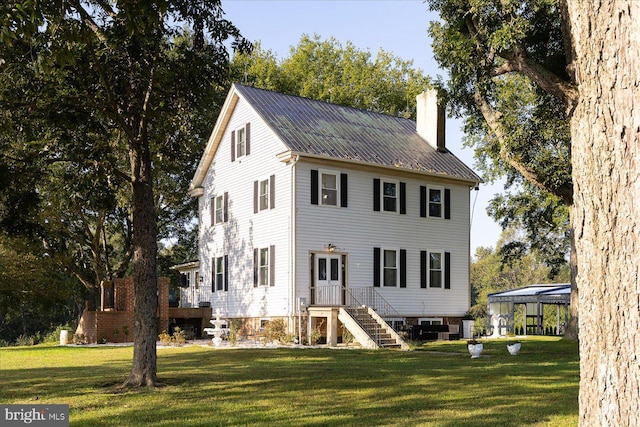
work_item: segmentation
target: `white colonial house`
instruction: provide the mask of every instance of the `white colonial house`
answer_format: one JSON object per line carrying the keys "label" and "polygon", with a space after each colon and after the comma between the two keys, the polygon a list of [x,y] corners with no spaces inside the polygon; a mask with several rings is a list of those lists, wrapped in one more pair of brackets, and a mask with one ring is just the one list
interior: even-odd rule
{"label": "white colonial house", "polygon": [[469,261],[470,241],[470,192],[482,180],[444,146],[444,114],[433,90],[417,96],[417,122],[405,119],[235,84],[231,87],[190,186],[189,194],[199,200],[199,270],[184,293],[191,296],[193,307],[208,303],[228,319],[242,319],[257,329],[273,318],[285,319],[292,335],[306,335],[305,329],[322,323],[328,344],[335,344],[340,335],[338,324],[345,326],[364,344],[369,333],[356,309],[365,307],[372,318],[399,324],[458,324],[470,305]]}

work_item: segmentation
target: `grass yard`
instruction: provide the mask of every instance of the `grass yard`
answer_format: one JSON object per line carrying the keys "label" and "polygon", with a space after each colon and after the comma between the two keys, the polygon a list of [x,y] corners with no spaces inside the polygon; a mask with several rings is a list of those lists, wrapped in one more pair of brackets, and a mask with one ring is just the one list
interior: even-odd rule
{"label": "grass yard", "polygon": [[65,403],[70,405],[71,426],[374,426],[515,426],[519,425],[562,426],[577,425],[578,413],[579,360],[577,343],[543,337],[523,341],[519,356],[509,356],[504,341],[484,341],[483,358],[470,360],[465,341],[429,343],[410,352],[390,351],[311,349],[216,349],[197,346],[158,349],[159,376],[165,385],[152,390],[113,391],[128,375],[133,349],[129,347],[69,347],[45,346],[0,348],[0,403]]}

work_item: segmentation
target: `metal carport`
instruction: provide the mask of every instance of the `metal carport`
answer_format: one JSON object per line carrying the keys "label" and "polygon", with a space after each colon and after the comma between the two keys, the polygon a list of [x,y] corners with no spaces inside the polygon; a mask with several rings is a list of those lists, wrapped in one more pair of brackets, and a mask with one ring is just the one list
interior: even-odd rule
{"label": "metal carport", "polygon": [[[571,284],[535,284],[520,288],[488,294],[488,320],[489,334],[493,333],[492,319],[494,315],[500,316],[501,321],[499,335],[509,332],[514,333],[515,305],[525,305],[526,309],[525,316],[525,334],[544,335],[543,305],[556,305],[558,310],[556,330],[558,335],[564,335],[564,327],[568,322],[569,312],[568,308],[571,296]],[[560,323],[561,316],[560,311],[562,306],[564,310],[564,323]]]}

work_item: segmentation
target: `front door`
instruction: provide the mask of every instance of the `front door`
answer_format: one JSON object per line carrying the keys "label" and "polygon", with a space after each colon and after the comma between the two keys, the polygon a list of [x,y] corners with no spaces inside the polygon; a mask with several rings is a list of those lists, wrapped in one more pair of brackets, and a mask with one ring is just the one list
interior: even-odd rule
{"label": "front door", "polygon": [[315,254],[312,269],[312,274],[313,278],[312,285],[312,303],[316,305],[325,305],[332,306],[345,304],[345,290],[344,272],[346,256],[339,254],[323,254]]}

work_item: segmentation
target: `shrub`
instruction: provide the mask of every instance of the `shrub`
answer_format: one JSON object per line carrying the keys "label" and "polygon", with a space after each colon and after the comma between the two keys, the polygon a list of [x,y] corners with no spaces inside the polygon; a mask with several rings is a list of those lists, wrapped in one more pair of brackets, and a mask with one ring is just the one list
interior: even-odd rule
{"label": "shrub", "polygon": [[322,335],[322,327],[325,321],[324,319],[317,323],[315,328],[311,330],[311,332],[309,338],[309,344],[313,345],[317,344],[320,339]]}
{"label": "shrub", "polygon": [[283,319],[275,319],[268,322],[265,327],[262,338],[264,343],[272,342],[287,343],[291,342],[291,338],[286,330],[286,325]]}
{"label": "shrub", "polygon": [[183,345],[186,341],[184,331],[177,327],[174,330],[173,335],[169,335],[164,329],[158,336],[161,343],[166,346],[173,345]]}
{"label": "shrub", "polygon": [[233,319],[229,321],[229,340],[232,345],[235,345],[243,329],[243,323],[242,319]]}

